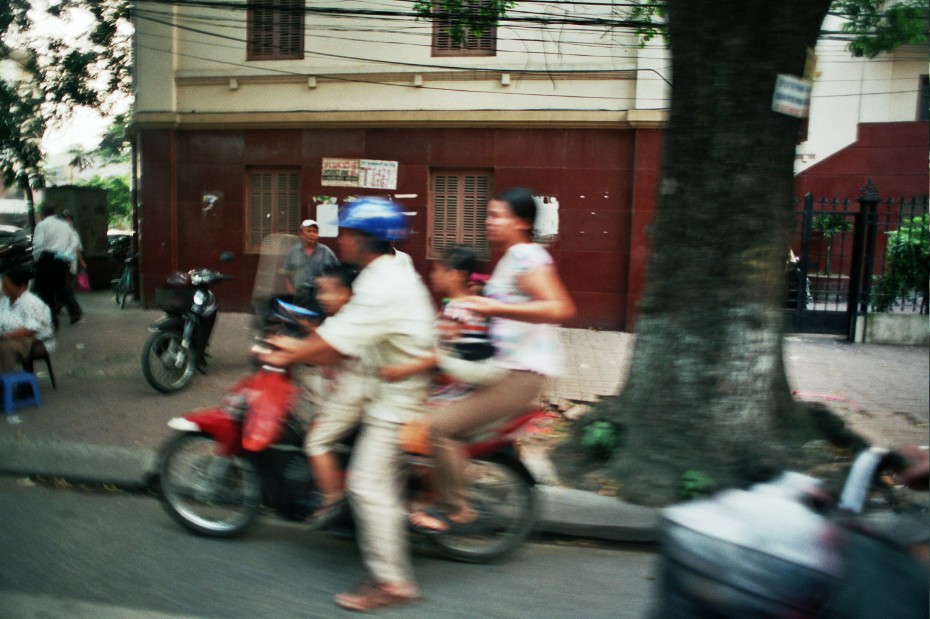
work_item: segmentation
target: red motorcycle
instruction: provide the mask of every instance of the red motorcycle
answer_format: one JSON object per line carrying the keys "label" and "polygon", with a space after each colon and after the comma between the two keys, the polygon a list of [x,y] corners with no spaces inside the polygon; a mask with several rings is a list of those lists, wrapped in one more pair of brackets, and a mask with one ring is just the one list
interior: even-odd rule
{"label": "red motorcycle", "polygon": [[[292,413],[298,390],[287,369],[263,365],[252,375],[239,382],[227,393],[220,407],[196,410],[167,424],[177,432],[160,448],[159,469],[162,505],[173,519],[196,533],[214,537],[230,537],[244,532],[256,520],[263,504],[285,520],[300,522],[321,505],[303,448],[307,426]],[[546,412],[535,409],[467,445],[471,459],[468,469],[470,498],[480,517],[465,529],[425,536],[447,556],[461,561],[484,562],[499,558],[517,548],[531,532],[537,515],[533,477],[516,455],[515,440]],[[408,491],[410,500],[429,488],[423,487],[430,475],[422,475],[422,458],[411,459]],[[299,308],[278,302],[277,318],[292,323]],[[349,440],[338,451],[346,461],[352,448]],[[350,522],[347,503],[341,521]]]}

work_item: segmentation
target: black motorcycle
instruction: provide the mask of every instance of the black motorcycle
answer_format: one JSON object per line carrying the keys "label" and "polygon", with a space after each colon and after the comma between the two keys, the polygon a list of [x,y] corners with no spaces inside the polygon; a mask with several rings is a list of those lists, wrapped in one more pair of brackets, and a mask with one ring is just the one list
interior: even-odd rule
{"label": "black motorcycle", "polygon": [[[727,490],[710,499],[675,506],[664,510],[662,522],[662,559],[656,608],[651,616],[655,619],[869,619],[877,617],[912,619],[927,617],[928,577],[927,568],[910,553],[910,545],[927,541],[926,498],[913,504],[892,500],[894,493],[907,491],[890,484],[891,472],[902,469],[903,459],[895,453],[873,447],[857,457],[838,501],[823,491],[817,479],[789,471],[774,481],[743,490]],[[864,510],[871,502],[883,507],[879,510]],[[876,487],[886,496],[871,497]]]}
{"label": "black motorcycle", "polygon": [[31,237],[22,228],[6,225],[0,225],[0,273],[16,268],[26,268],[30,271],[34,271],[33,249]]}
{"label": "black motorcycle", "polygon": [[[156,289],[156,304],[165,312],[164,316],[149,327],[152,334],[143,346],[142,357],[143,374],[150,385],[161,393],[172,393],[187,387],[196,369],[204,373],[206,366],[206,350],[217,318],[218,306],[215,294],[211,290],[211,286],[233,278],[214,270],[201,268],[185,272],[176,272],[167,278],[167,286]],[[233,260],[232,252],[225,252],[220,258],[221,263]]]}

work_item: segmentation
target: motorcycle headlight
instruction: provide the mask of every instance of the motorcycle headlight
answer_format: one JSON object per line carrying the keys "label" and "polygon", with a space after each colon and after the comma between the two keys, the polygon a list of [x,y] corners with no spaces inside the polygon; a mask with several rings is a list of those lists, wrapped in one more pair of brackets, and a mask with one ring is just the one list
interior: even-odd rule
{"label": "motorcycle headlight", "polygon": [[207,297],[205,292],[201,290],[197,290],[194,294],[193,299],[194,305],[198,306],[202,306],[205,302]]}

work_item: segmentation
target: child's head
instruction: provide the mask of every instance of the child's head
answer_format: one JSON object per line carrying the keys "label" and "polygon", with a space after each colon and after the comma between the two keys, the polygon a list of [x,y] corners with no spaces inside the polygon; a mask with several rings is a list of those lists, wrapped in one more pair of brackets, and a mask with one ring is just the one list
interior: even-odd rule
{"label": "child's head", "polygon": [[317,278],[317,300],[328,315],[334,315],[349,301],[352,295],[351,286],[358,272],[353,267],[343,264],[326,266]]}
{"label": "child's head", "polygon": [[474,270],[477,257],[475,251],[468,247],[462,246],[452,246],[446,250],[441,261],[435,263],[430,275],[433,288],[438,292],[449,295],[460,294],[466,294],[468,290],[468,280]]}

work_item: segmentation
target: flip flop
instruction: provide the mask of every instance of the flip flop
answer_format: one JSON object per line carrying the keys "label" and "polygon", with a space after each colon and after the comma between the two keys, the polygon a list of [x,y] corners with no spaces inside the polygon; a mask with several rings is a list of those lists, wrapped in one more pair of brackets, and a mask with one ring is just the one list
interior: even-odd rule
{"label": "flip flop", "polygon": [[467,523],[461,523],[451,520],[443,510],[434,507],[411,513],[410,516],[420,513],[443,524],[445,528],[436,528],[414,523],[408,518],[408,527],[414,531],[426,535],[460,534],[480,530],[480,526],[477,519]]}
{"label": "flip flop", "polygon": [[304,521],[312,530],[318,529],[332,523],[342,513],[347,501],[347,497],[343,497],[331,503],[323,506],[312,512]]}

